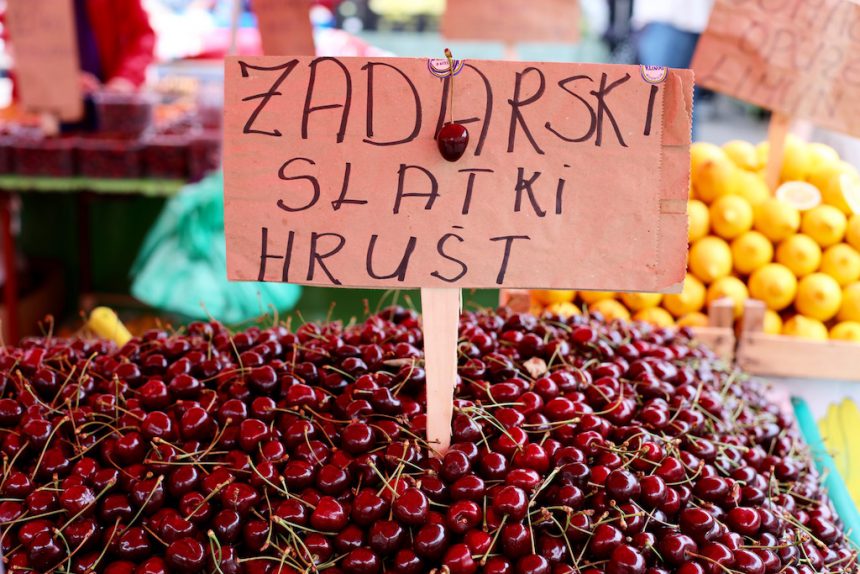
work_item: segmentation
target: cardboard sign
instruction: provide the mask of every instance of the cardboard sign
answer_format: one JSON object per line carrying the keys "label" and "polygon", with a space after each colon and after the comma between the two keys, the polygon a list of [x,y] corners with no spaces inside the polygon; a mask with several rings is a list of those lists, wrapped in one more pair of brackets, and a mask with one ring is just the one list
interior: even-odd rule
{"label": "cardboard sign", "polygon": [[577,43],[580,38],[580,13],[579,0],[447,0],[447,6],[441,22],[441,32],[446,38],[468,40],[499,41],[510,44],[531,42]]}
{"label": "cardboard sign", "polygon": [[472,135],[465,155],[454,164],[442,159],[434,136],[449,114],[448,83],[432,74],[425,59],[229,58],[225,65],[225,222],[229,279],[359,287],[525,287],[660,291],[678,291],[685,276],[692,94],[692,72],[594,64],[545,64],[468,60],[455,79],[454,114]]}
{"label": "cardboard sign", "polygon": [[79,119],[83,113],[83,105],[73,5],[73,0],[8,0],[6,19],[14,52],[15,79],[22,104],[28,111],[51,114],[63,120],[72,121]]}
{"label": "cardboard sign", "polygon": [[693,63],[697,83],[707,87],[792,117],[806,119],[822,127],[860,136],[860,4],[846,0],[717,0],[708,26],[699,43]]}
{"label": "cardboard sign", "polygon": [[309,13],[311,5],[311,0],[253,0],[253,8],[258,20],[258,27],[261,37],[263,52],[269,55],[312,55],[316,54],[312,27]]}

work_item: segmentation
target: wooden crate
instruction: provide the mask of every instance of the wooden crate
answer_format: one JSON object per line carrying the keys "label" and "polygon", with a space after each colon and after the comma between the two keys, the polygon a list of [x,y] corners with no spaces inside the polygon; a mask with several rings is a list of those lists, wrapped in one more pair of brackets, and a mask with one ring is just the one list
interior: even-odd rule
{"label": "wooden crate", "polygon": [[[734,303],[728,299],[722,299],[711,303],[708,310],[709,326],[693,329],[696,338],[704,344],[712,348],[719,357],[729,365],[734,361],[736,341],[734,326]],[[531,308],[531,298],[528,290],[501,290],[500,295],[500,305],[509,307],[517,312],[529,312]]]}
{"label": "wooden crate", "polygon": [[763,376],[795,378],[812,378],[822,380],[847,381],[860,381],[860,344],[841,341],[813,341],[784,336],[764,334],[763,330],[765,307],[762,302],[750,300],[745,307],[736,355],[737,362],[740,367],[751,374]]}

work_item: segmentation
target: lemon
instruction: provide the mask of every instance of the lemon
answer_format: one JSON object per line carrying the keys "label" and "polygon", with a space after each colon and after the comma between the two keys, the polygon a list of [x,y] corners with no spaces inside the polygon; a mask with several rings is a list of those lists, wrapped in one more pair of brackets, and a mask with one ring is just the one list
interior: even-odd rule
{"label": "lemon", "polygon": [[829,166],[838,163],[840,159],[838,152],[830,146],[820,143],[807,143],[807,150],[810,157],[810,174]]}
{"label": "lemon", "polygon": [[813,160],[807,144],[795,135],[789,134],[786,138],[785,143],[783,161],[780,177],[781,181],[805,180],[813,167]]}
{"label": "lemon", "polygon": [[844,214],[838,209],[829,205],[821,205],[804,213],[801,227],[801,231],[809,236],[817,242],[820,246],[825,247],[839,243],[843,238],[847,229],[847,220]]}
{"label": "lemon", "polygon": [[703,327],[707,327],[709,323],[708,317],[704,314],[700,312],[693,312],[688,314],[687,314],[678,319],[676,325],[679,327],[690,327],[694,328]]}
{"label": "lemon", "polygon": [[748,201],[740,196],[729,195],[721,197],[713,202],[710,209],[710,215],[711,227],[717,235],[725,239],[732,239],[751,229],[753,222],[753,210]]}
{"label": "lemon", "polygon": [[736,194],[744,198],[753,206],[759,205],[771,197],[770,191],[763,176],[756,172],[741,171],[738,175],[738,186],[736,190]]}
{"label": "lemon", "polygon": [[850,215],[860,213],[860,176],[854,176],[847,174],[843,174],[840,178],[840,188],[843,202],[847,207],[846,213]]}
{"label": "lemon", "polygon": [[772,335],[777,335],[781,334],[783,326],[783,322],[779,314],[774,311],[769,309],[765,310],[763,332]]}
{"label": "lemon", "polygon": [[860,253],[849,245],[844,243],[839,243],[828,248],[824,253],[821,264],[821,271],[831,276],[843,287],[860,279]]}
{"label": "lemon", "polygon": [[759,168],[762,171],[766,166],[769,154],[770,147],[768,141],[763,141],[758,144],[755,147]]}
{"label": "lemon", "polygon": [[693,275],[688,273],[685,278],[682,292],[678,294],[668,294],[663,297],[663,306],[675,316],[678,317],[690,314],[700,310],[704,304],[706,293],[704,285]]}
{"label": "lemon", "polygon": [[836,318],[840,321],[855,321],[860,322],[860,282],[856,282],[844,288],[842,299],[842,306]]}
{"label": "lemon", "polygon": [[691,176],[694,181],[697,178],[703,166],[707,163],[715,160],[719,161],[728,158],[724,150],[715,144],[704,142],[695,142],[690,146],[691,168]]}
{"label": "lemon", "polygon": [[703,202],[694,199],[688,202],[688,218],[689,222],[688,233],[689,242],[692,243],[704,237],[708,234],[710,227],[710,216],[708,208]]}
{"label": "lemon", "polygon": [[580,291],[579,295],[583,302],[589,305],[593,305],[593,304],[603,300],[612,299],[616,296],[614,292],[600,291]]}
{"label": "lemon", "polygon": [[546,306],[558,303],[569,303],[573,301],[576,295],[576,291],[566,290],[532,290],[530,293],[532,300],[542,305]]}
{"label": "lemon", "polygon": [[843,186],[847,183],[860,180],[860,173],[850,164],[842,161],[824,165],[812,172],[807,179],[810,183],[819,189],[824,203],[838,208],[846,214],[850,214],[851,210],[844,197]]}
{"label": "lemon", "polygon": [[797,289],[797,280],[793,273],[786,267],[778,263],[770,263],[757,270],[750,276],[749,283],[750,294],[753,298],[763,301],[769,309],[776,311],[782,310],[791,304],[795,297]]}
{"label": "lemon", "polygon": [[696,197],[709,204],[721,196],[734,194],[739,186],[739,170],[725,154],[721,156],[716,156],[705,161],[693,175]]}
{"label": "lemon", "polygon": [[860,250],[860,214],[856,214],[851,216],[847,226],[845,238],[846,242],[857,250]]}
{"label": "lemon", "polygon": [[835,316],[840,309],[842,301],[842,289],[835,279],[823,273],[814,273],[803,278],[798,284],[795,305],[796,309],[805,316],[823,321],[827,321]]}
{"label": "lemon", "polygon": [[662,308],[656,307],[651,307],[653,308],[642,309],[633,316],[633,320],[643,322],[649,323],[658,327],[670,327],[674,325],[674,321],[672,316],[669,312]]}
{"label": "lemon", "polygon": [[754,227],[775,243],[779,242],[797,232],[801,223],[800,212],[792,206],[773,198],[772,198],[755,207]]}
{"label": "lemon", "polygon": [[854,342],[860,342],[860,322],[850,321],[845,321],[838,324],[831,328],[830,333],[830,339]]}
{"label": "lemon", "polygon": [[707,303],[710,304],[715,301],[724,298],[730,298],[734,303],[734,314],[735,318],[739,318],[742,314],[745,301],[748,299],[749,295],[746,285],[740,279],[730,276],[721,278],[714,282],[707,290]]}
{"label": "lemon", "polygon": [[821,204],[822,200],[820,191],[813,185],[809,183],[800,181],[788,181],[779,186],[775,193],[776,198],[794,207],[800,211],[807,211]]}
{"label": "lemon", "polygon": [[630,320],[630,314],[626,307],[618,301],[613,299],[603,299],[591,304],[588,308],[590,312],[600,312],[607,321],[618,320]]}
{"label": "lemon", "polygon": [[756,150],[755,145],[749,142],[741,140],[733,140],[723,144],[722,149],[737,167],[749,171],[754,171],[760,168],[759,159]]}
{"label": "lemon", "polygon": [[821,321],[799,315],[797,315],[785,322],[782,332],[783,335],[812,340],[825,341],[828,339],[828,332],[826,327]]}
{"label": "lemon", "polygon": [[550,305],[546,308],[547,312],[559,315],[560,317],[567,318],[577,315],[581,315],[581,311],[577,306],[570,302],[558,302]]}
{"label": "lemon", "polygon": [[693,274],[704,283],[709,284],[717,279],[730,275],[732,268],[732,257],[730,247],[723,239],[712,236],[708,236],[694,243],[689,251],[689,267]]}
{"label": "lemon", "polygon": [[781,242],[777,248],[776,253],[776,261],[786,266],[799,278],[803,277],[818,270],[821,261],[822,255],[821,249],[817,243],[809,237],[803,234],[796,234]]}
{"label": "lemon", "polygon": [[734,268],[738,273],[745,274],[749,274],[766,264],[771,262],[774,252],[772,243],[762,234],[756,231],[747,231],[732,241],[731,248]]}
{"label": "lemon", "polygon": [[634,311],[656,307],[659,305],[664,295],[657,293],[622,293],[620,296],[621,300],[629,310]]}

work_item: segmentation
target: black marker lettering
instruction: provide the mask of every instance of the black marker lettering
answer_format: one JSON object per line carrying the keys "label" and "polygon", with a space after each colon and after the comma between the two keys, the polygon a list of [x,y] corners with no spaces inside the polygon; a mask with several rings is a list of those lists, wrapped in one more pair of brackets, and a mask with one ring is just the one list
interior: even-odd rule
{"label": "black marker lettering", "polygon": [[[417,89],[409,77],[402,71],[398,68],[390,64],[382,62],[369,62],[361,68],[367,71],[367,105],[366,132],[367,136],[363,141],[370,144],[380,146],[389,146],[407,143],[415,139],[420,133],[422,122],[422,109],[421,100]],[[415,118],[413,130],[411,134],[405,138],[399,140],[384,142],[377,142],[370,139],[374,136],[373,125],[374,98],[373,94],[374,76],[374,68],[378,66],[389,68],[397,72],[407,83],[413,96],[415,105]]]}
{"label": "black marker lettering", "polygon": [[262,227],[262,244],[260,260],[260,267],[257,280],[264,283],[266,274],[267,259],[284,259],[282,271],[282,282],[289,282],[289,271],[294,240],[295,235],[295,231],[289,231],[286,251],[284,256],[268,255],[268,228]]}
{"label": "black marker lettering", "polygon": [[250,76],[249,70],[266,71],[275,71],[282,70],[281,74],[275,81],[267,92],[243,98],[242,101],[251,101],[255,99],[260,99],[260,102],[249,117],[243,129],[243,133],[248,134],[252,133],[276,137],[281,137],[282,133],[276,128],[271,131],[257,130],[252,127],[261,112],[273,97],[283,95],[278,90],[281,85],[298,63],[298,60],[294,60],[277,66],[268,67],[264,66],[254,66],[242,61],[239,61],[242,77],[246,78]]}
{"label": "black marker lettering", "polygon": [[368,200],[350,199],[346,198],[349,188],[352,164],[347,161],[345,168],[342,189],[338,199],[331,202],[334,211],[339,210],[343,204],[348,204],[363,205],[368,203]]}
{"label": "black marker lettering", "polygon": [[509,261],[513,243],[515,240],[520,239],[530,240],[530,236],[520,235],[515,236],[502,236],[490,238],[490,241],[505,241],[505,245],[504,252],[498,275],[497,274],[496,284],[503,285]]}
{"label": "black marker lettering", "polygon": [[[309,263],[307,277],[307,281],[314,281],[315,267],[318,264],[333,285],[341,285],[341,282],[332,275],[326,265],[324,260],[338,253],[343,247],[346,241],[345,237],[336,233],[322,233],[312,232],[311,237]],[[326,237],[334,237],[338,238],[338,245],[324,254],[320,254],[317,250],[319,240]]]}
{"label": "black marker lettering", "polygon": [[437,243],[437,252],[445,259],[458,264],[461,269],[459,273],[453,277],[446,277],[437,271],[432,272],[430,275],[447,283],[454,283],[464,276],[468,271],[468,266],[461,260],[449,255],[445,251],[445,244],[449,239],[454,238],[461,243],[464,242],[464,238],[455,233],[447,233],[441,237]]}
{"label": "black marker lettering", "polygon": [[[465,119],[455,119],[454,121],[462,125],[466,125],[480,121],[482,121],[482,129],[476,145],[474,155],[477,157],[481,155],[490,126],[493,113],[493,94],[492,87],[486,75],[473,65],[466,63],[463,70],[469,69],[478,74],[482,81],[484,86],[486,97],[486,103],[484,116],[483,120],[477,117]],[[435,139],[446,121],[448,112],[449,85],[450,79],[449,77],[442,82],[442,96],[441,100],[440,111],[437,122],[434,138]]]}
{"label": "black marker lettering", "polygon": [[589,127],[581,137],[575,138],[564,136],[551,126],[551,121],[545,124],[546,129],[564,141],[571,143],[585,142],[593,136],[596,130],[597,119],[597,115],[594,109],[588,101],[567,87],[568,84],[584,79],[593,82],[592,78],[586,75],[578,75],[560,81],[558,85],[566,92],[580,101],[586,108],[590,116],[590,122]]}
{"label": "black marker lettering", "polygon": [[[302,139],[308,139],[308,126],[310,114],[314,112],[329,109],[342,108],[341,121],[339,130],[337,133],[337,143],[343,142],[347,126],[351,104],[352,88],[352,82],[350,74],[345,65],[335,58],[329,57],[322,57],[312,61],[310,65],[310,76],[303,114],[302,121]],[[324,62],[333,62],[343,73],[345,84],[344,102],[341,104],[331,104],[316,106],[311,106],[314,89],[318,65]]]}
{"label": "black marker lettering", "polygon": [[514,212],[521,212],[523,190],[527,193],[530,202],[536,214],[540,217],[544,217],[547,213],[540,206],[534,195],[532,187],[533,183],[541,176],[541,172],[534,172],[530,178],[525,179],[525,168],[518,168],[517,184],[515,189],[516,193]]}
{"label": "black marker lettering", "polygon": [[624,147],[628,147],[623,139],[619,128],[611,111],[606,103],[606,98],[613,89],[628,81],[631,77],[629,73],[622,78],[612,83],[607,86],[608,75],[603,72],[600,87],[597,91],[589,92],[596,97],[598,102],[597,107],[597,133],[595,143],[596,146],[601,146],[602,142],[603,122],[604,116],[608,117],[620,144]]}
{"label": "black marker lettering", "polygon": [[391,274],[385,275],[379,275],[374,272],[372,263],[374,250],[378,239],[378,235],[372,234],[366,258],[366,269],[368,274],[371,278],[380,280],[396,278],[399,283],[405,280],[408,267],[411,256],[415,249],[417,242],[417,237],[411,236],[406,247],[403,257],[395,270]]}
{"label": "black marker lettering", "polygon": [[316,165],[314,161],[310,159],[301,157],[297,157],[289,160],[283,164],[279,170],[278,175],[280,179],[285,181],[306,180],[312,185],[313,191],[313,195],[309,203],[302,207],[294,208],[287,206],[281,198],[277,202],[277,206],[281,209],[288,212],[296,212],[305,210],[314,206],[319,199],[321,191],[319,182],[314,176],[306,175],[288,177],[285,173],[286,168],[295,161],[303,161],[312,165]]}
{"label": "black marker lettering", "polygon": [[476,168],[474,169],[467,169],[457,170],[461,173],[469,173],[465,195],[462,210],[462,215],[467,215],[469,212],[474,185],[474,183],[478,173],[494,173],[494,170],[490,169],[482,169]]}
{"label": "black marker lettering", "polygon": [[[439,196],[438,187],[438,182],[431,172],[421,166],[401,164],[398,173],[398,185],[397,194],[393,210],[394,215],[400,212],[401,201],[405,197],[424,197],[428,198],[424,208],[426,210],[431,210],[437,197]],[[428,193],[408,193],[404,192],[405,186],[406,172],[411,169],[417,170],[425,174],[431,185],[431,191]]]}
{"label": "black marker lettering", "polygon": [[658,86],[652,84],[650,91],[645,125],[644,134],[646,136],[651,136],[652,123],[654,108],[657,94],[659,90]]}
{"label": "black marker lettering", "polygon": [[[507,150],[509,154],[514,151],[516,134],[518,125],[520,126],[534,149],[539,154],[543,155],[544,153],[537,144],[532,135],[522,115],[520,108],[532,104],[542,97],[545,90],[545,78],[543,73],[540,69],[533,67],[528,67],[522,72],[516,74],[516,78],[513,99],[507,100],[511,107],[511,115],[509,131],[508,146]],[[540,82],[539,87],[534,94],[523,100],[521,98],[522,79],[531,72],[537,72]]]}

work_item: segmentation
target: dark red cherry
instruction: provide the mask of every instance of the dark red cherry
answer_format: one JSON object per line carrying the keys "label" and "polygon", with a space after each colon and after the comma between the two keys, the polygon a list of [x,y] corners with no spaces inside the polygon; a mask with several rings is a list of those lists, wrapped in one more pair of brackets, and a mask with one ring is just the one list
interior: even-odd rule
{"label": "dark red cherry", "polygon": [[450,162],[456,162],[463,156],[467,148],[469,141],[469,133],[467,128],[461,124],[452,122],[446,122],[440,130],[437,136],[437,142],[438,148],[443,158]]}

